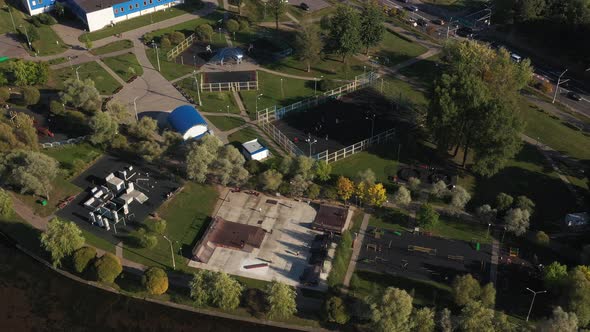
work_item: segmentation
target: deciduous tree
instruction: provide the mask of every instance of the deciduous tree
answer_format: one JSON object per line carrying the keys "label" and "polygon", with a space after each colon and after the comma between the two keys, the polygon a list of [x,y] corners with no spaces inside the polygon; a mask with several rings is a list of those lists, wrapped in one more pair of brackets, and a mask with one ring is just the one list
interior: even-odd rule
{"label": "deciduous tree", "polygon": [[383,38],[385,30],[384,24],[385,16],[382,9],[378,6],[376,2],[368,1],[363,7],[360,17],[360,39],[362,44],[366,49],[365,55],[368,55],[370,46],[371,48],[379,44]]}
{"label": "deciduous tree", "polygon": [[13,215],[13,202],[12,198],[9,193],[5,190],[1,188],[0,189],[0,218],[7,218]]}
{"label": "deciduous tree", "polygon": [[503,212],[507,211],[512,205],[514,201],[513,197],[512,196],[502,192],[498,194],[496,198],[496,202],[495,206],[498,211]]}
{"label": "deciduous tree", "polygon": [[462,187],[458,185],[451,190],[451,207],[457,210],[463,210],[471,198],[471,195]]}
{"label": "deciduous tree", "polygon": [[566,306],[567,310],[576,314],[580,326],[587,326],[590,322],[590,270],[588,266],[578,266],[570,270],[566,283],[568,288],[567,291],[566,301],[567,305]]}
{"label": "deciduous tree", "polygon": [[[5,87],[0,87],[0,103],[4,103],[10,99],[10,91]],[[2,85],[1,83],[2,79],[0,77],[0,85]]]}
{"label": "deciduous tree", "polygon": [[338,6],[334,15],[330,20],[329,36],[335,53],[341,56],[344,63],[346,63],[347,58],[357,53],[362,45],[360,35],[361,23],[359,15],[352,7],[344,6]]}
{"label": "deciduous tree", "polygon": [[259,179],[260,182],[264,190],[266,190],[273,191],[278,189],[282,182],[283,176],[277,171],[273,169],[270,169],[260,174]]}
{"label": "deciduous tree", "polygon": [[208,24],[202,24],[198,26],[197,26],[195,30],[195,33],[198,39],[202,41],[211,41],[212,36],[214,32],[212,27]]}
{"label": "deciduous tree", "polygon": [[22,88],[23,100],[25,105],[28,106],[35,105],[39,102],[40,98],[40,93],[38,89],[34,87],[30,86],[26,86]]}
{"label": "deciduous tree", "polygon": [[239,31],[239,22],[233,19],[230,19],[225,22],[225,26],[228,32],[230,33],[234,33],[238,31]]}
{"label": "deciduous tree", "polygon": [[142,284],[145,288],[148,293],[155,295],[160,295],[166,292],[169,286],[168,277],[165,271],[158,267],[149,267],[144,273],[142,277]]}
{"label": "deciduous tree", "polygon": [[400,186],[393,196],[393,202],[396,204],[404,206],[407,205],[411,203],[412,199],[410,191],[403,186]]}
{"label": "deciduous tree", "polygon": [[449,191],[448,191],[446,183],[444,181],[440,180],[432,185],[431,192],[431,194],[438,198],[442,198],[448,195]]}
{"label": "deciduous tree", "polygon": [[297,312],[296,302],[295,299],[297,295],[294,288],[285,284],[275,281],[274,281],[266,288],[266,298],[268,305],[268,310],[267,314],[270,319],[282,319],[289,318]]}
{"label": "deciduous tree", "polygon": [[111,253],[106,253],[95,261],[94,266],[95,271],[97,280],[106,283],[112,284],[117,277],[121,274],[122,270],[122,265],[120,259],[116,256]]}
{"label": "deciduous tree", "polygon": [[267,5],[266,5],[271,12],[275,20],[275,27],[277,31],[279,28],[279,20],[281,16],[285,13],[286,9],[286,2],[282,0],[268,0]]}
{"label": "deciduous tree", "polygon": [[328,322],[332,322],[343,325],[347,323],[350,318],[347,312],[346,306],[344,302],[341,297],[335,296],[331,296],[324,304],[324,308],[325,318]]}
{"label": "deciduous tree", "polygon": [[100,109],[101,103],[100,94],[96,88],[94,81],[89,78],[82,80],[72,79],[64,80],[64,89],[58,93],[63,103],[69,104],[74,107],[79,108],[87,112],[94,112]]}
{"label": "deciduous tree", "polygon": [[408,186],[412,192],[415,192],[419,190],[420,188],[421,183],[420,179],[414,177],[410,177],[408,180]]}
{"label": "deciduous tree", "polygon": [[292,196],[299,197],[303,196],[303,195],[308,188],[311,183],[310,181],[306,179],[303,175],[299,174],[296,174],[289,183],[290,184],[289,188],[289,192]]}
{"label": "deciduous tree", "polygon": [[90,142],[96,145],[101,145],[106,143],[111,142],[118,132],[118,124],[116,119],[110,114],[106,112],[99,111],[91,118],[89,122],[89,126],[92,131],[90,138]]}
{"label": "deciduous tree", "polygon": [[220,272],[215,274],[212,281],[210,293],[211,301],[212,304],[222,309],[228,310],[237,308],[239,304],[243,287],[239,282],[224,272]]}
{"label": "deciduous tree", "polygon": [[550,240],[549,236],[543,231],[537,231],[535,235],[535,242],[540,245],[545,246],[549,244]]}
{"label": "deciduous tree", "polygon": [[368,198],[369,203],[377,207],[381,206],[387,201],[387,197],[386,190],[383,185],[384,184],[378,183],[377,183],[367,189],[366,194],[367,200]]}
{"label": "deciduous tree", "polygon": [[345,177],[341,176],[338,178],[337,185],[338,195],[342,200],[346,202],[352,195],[354,191],[355,187],[353,182],[349,179]]}
{"label": "deciduous tree", "polygon": [[561,290],[563,286],[564,286],[568,279],[568,275],[567,266],[556,261],[555,261],[545,267],[543,273],[543,279],[546,286],[552,290],[557,291]]}
{"label": "deciduous tree", "polygon": [[97,256],[97,252],[95,248],[86,246],[82,247],[74,252],[73,259],[74,268],[77,273],[83,273],[89,265]]}
{"label": "deciduous tree", "polygon": [[484,204],[476,209],[476,213],[477,215],[483,222],[488,223],[495,221],[497,212],[497,210],[492,208],[489,204]]}
{"label": "deciduous tree", "polygon": [[133,124],[129,127],[129,133],[139,140],[149,140],[149,141],[153,140],[155,135],[157,132],[158,125],[156,120],[150,117],[144,116],[137,122]]}
{"label": "deciduous tree", "polygon": [[321,60],[323,47],[323,42],[320,36],[319,30],[313,25],[307,25],[297,32],[295,42],[298,59],[304,62],[307,68],[307,72],[311,72],[311,66]]}
{"label": "deciduous tree", "polygon": [[372,313],[372,320],[374,324],[374,329],[378,332],[384,332],[397,331],[402,332],[410,330],[410,322],[409,320],[412,313],[412,297],[404,290],[391,287],[388,287],[384,292],[382,296],[376,303]]}
{"label": "deciduous tree", "polygon": [[315,177],[321,181],[326,181],[330,179],[331,177],[332,166],[324,160],[320,160],[316,162],[315,161],[314,168]]}
{"label": "deciduous tree", "polygon": [[210,294],[211,289],[214,278],[214,272],[200,269],[193,273],[193,278],[189,284],[190,290],[190,296],[194,301],[195,305],[201,307],[206,306],[209,302],[211,297]]}
{"label": "deciduous tree", "polygon": [[531,216],[534,212],[535,204],[532,200],[527,197],[523,195],[517,197],[514,203],[515,207],[524,210],[528,211]]}
{"label": "deciduous tree", "polygon": [[439,215],[430,204],[423,204],[418,211],[417,216],[418,224],[422,227],[428,229],[432,228],[438,223],[439,219]]}
{"label": "deciduous tree", "polygon": [[27,61],[19,59],[15,61],[12,61],[9,65],[8,70],[12,75],[13,79],[11,82],[18,86],[25,86],[42,85],[46,83],[48,79],[49,73],[49,65],[45,62],[39,62]]}
{"label": "deciduous tree", "polygon": [[439,312],[437,324],[441,332],[452,332],[454,329],[451,311],[447,308],[444,308]]}
{"label": "deciduous tree", "polygon": [[578,332],[578,319],[575,313],[570,313],[566,312],[558,305],[553,311],[551,317],[538,323],[537,328],[537,332]]}
{"label": "deciduous tree", "polygon": [[423,307],[414,311],[411,318],[412,331],[417,332],[433,332],[435,327],[435,323],[434,319],[435,313],[433,309],[427,307]]}
{"label": "deciduous tree", "polygon": [[31,151],[16,151],[7,154],[0,158],[0,173],[5,180],[5,183],[13,186],[22,193],[27,193],[44,194],[47,199],[52,188],[52,182],[56,177],[58,170],[58,162],[54,159],[42,153]]}
{"label": "deciduous tree", "polygon": [[463,308],[459,317],[459,327],[461,331],[470,332],[495,332],[494,323],[494,310],[483,306],[481,302],[475,301],[469,301]]}
{"label": "deciduous tree", "polygon": [[481,289],[478,281],[469,274],[465,274],[467,275],[458,276],[453,280],[452,287],[452,291],[455,303],[460,306],[464,306],[471,302],[476,301],[479,299],[481,293]]}
{"label": "deciduous tree", "polygon": [[526,210],[522,210],[518,208],[514,208],[507,211],[506,215],[504,219],[506,226],[506,230],[518,236],[525,234],[528,229],[529,225],[530,213]]}
{"label": "deciduous tree", "polygon": [[50,253],[52,257],[53,266],[57,267],[61,265],[61,261],[64,257],[68,256],[83,246],[85,240],[80,229],[72,222],[67,221],[63,221],[57,218],[53,218],[47,225],[47,230],[41,234],[40,239],[42,247]]}

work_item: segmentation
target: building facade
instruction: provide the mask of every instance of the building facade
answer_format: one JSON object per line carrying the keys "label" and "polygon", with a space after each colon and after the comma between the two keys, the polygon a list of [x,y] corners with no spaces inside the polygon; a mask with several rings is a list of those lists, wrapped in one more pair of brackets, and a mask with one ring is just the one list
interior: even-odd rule
{"label": "building facade", "polygon": [[[88,27],[88,31],[95,31],[128,19],[151,13],[156,11],[165,9],[178,4],[184,3],[184,0],[132,0],[128,1],[114,0],[64,0],[59,2],[61,2],[72,10]],[[53,8],[56,0],[23,0],[25,6],[31,15],[34,15],[49,11]]]}

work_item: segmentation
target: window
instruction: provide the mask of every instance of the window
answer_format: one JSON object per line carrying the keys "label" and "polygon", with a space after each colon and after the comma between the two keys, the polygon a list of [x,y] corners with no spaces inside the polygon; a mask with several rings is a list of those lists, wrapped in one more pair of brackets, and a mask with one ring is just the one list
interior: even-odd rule
{"label": "window", "polygon": [[149,0],[149,3],[152,4],[153,4],[153,0]]}
{"label": "window", "polygon": [[147,4],[146,0],[145,2],[144,0],[143,5],[146,6]]}
{"label": "window", "polygon": [[36,5],[36,1],[32,1],[32,6],[35,6]]}
{"label": "window", "polygon": [[120,10],[122,12],[124,12],[124,7],[121,7]]}
{"label": "window", "polygon": [[129,10],[132,10],[133,8],[133,6],[131,5],[129,5]]}
{"label": "window", "polygon": [[136,3],[135,6],[137,9],[139,6],[139,4]]}
{"label": "window", "polygon": [[43,0],[39,0],[39,4],[42,4],[43,2]]}
{"label": "window", "polygon": [[116,14],[118,13],[118,9],[115,8],[114,11],[115,15]]}

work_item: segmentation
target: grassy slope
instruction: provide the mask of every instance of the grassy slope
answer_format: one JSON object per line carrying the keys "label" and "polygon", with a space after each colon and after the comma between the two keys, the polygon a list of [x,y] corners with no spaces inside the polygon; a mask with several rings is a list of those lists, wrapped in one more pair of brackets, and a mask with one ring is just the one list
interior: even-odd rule
{"label": "grassy slope", "polygon": [[[116,73],[120,78],[127,82],[131,77],[136,76],[141,76],[143,73],[143,68],[139,63],[136,57],[133,53],[126,53],[118,56],[103,58],[102,61]],[[128,68],[133,68],[134,73],[132,73]]]}
{"label": "grassy slope", "polygon": [[115,52],[121,50],[128,49],[133,47],[133,43],[129,40],[120,40],[105,45],[97,48],[93,48],[90,52],[95,55],[101,55],[110,53]]}
{"label": "grassy slope", "polygon": [[234,117],[229,117],[221,115],[219,116],[207,116],[207,119],[213,123],[217,128],[223,131],[227,131],[240,126],[244,124],[245,122],[242,118]]}
{"label": "grassy slope", "polygon": [[[95,85],[99,92],[104,95],[109,95],[120,86],[118,82],[96,62],[92,61],[80,65],[78,72],[81,80],[88,78],[92,79],[95,83]],[[69,66],[58,70],[52,71],[50,75],[50,84],[54,86],[58,89],[63,89],[63,82],[67,79],[72,78],[76,79],[76,74]]]}
{"label": "grassy slope", "polygon": [[383,40],[381,43],[379,48],[374,52],[380,59],[384,57],[388,59],[387,65],[391,66],[415,57],[427,51],[427,49],[419,44],[413,42],[401,36],[394,32],[387,30],[383,36]]}
{"label": "grassy slope", "polygon": [[[239,110],[233,97],[230,92],[201,92],[200,96],[203,105],[198,107],[199,110],[205,112],[217,112],[222,114],[227,112],[229,107],[229,113],[239,114]],[[187,78],[176,83],[186,92],[193,97],[196,103],[198,99],[194,78]]]}

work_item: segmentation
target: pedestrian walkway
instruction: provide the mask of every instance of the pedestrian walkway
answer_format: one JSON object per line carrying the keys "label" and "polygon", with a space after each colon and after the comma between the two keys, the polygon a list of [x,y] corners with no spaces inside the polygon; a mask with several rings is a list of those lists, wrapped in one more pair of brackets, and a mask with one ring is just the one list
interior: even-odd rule
{"label": "pedestrian walkway", "polygon": [[[360,229],[358,234],[355,234],[353,245],[353,251],[346,274],[343,283],[344,287],[343,292],[348,293],[349,288],[351,279],[355,269],[362,245],[371,216],[371,215],[365,212]],[[359,212],[362,210],[356,210]]]}
{"label": "pedestrian walkway", "polygon": [[493,238],[492,245],[492,254],[491,258],[490,277],[490,282],[493,283],[494,287],[496,287],[497,276],[498,260],[499,248],[499,244],[498,240],[494,239]]}

